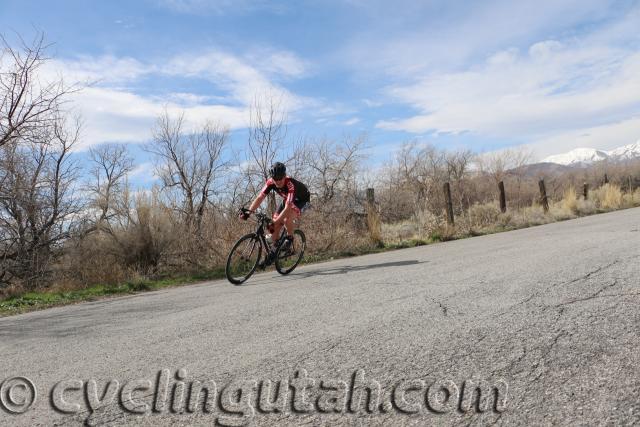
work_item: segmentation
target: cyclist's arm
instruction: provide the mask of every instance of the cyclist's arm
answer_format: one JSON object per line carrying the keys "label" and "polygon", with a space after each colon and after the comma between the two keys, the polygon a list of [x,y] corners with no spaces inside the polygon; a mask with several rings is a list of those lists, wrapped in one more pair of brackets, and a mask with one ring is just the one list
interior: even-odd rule
{"label": "cyclist's arm", "polygon": [[254,211],[259,207],[265,198],[266,197],[262,192],[260,193],[259,193],[255,200],[252,203],[249,208],[249,210],[253,212]]}
{"label": "cyclist's arm", "polygon": [[250,211],[254,211],[260,206],[262,202],[270,191],[271,189],[272,181],[270,178],[265,184],[260,192],[249,208]]}

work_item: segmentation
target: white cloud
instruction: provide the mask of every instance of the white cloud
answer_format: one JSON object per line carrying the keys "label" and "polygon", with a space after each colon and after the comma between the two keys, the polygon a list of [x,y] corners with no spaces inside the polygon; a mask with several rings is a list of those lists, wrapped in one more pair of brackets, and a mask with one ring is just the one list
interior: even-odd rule
{"label": "white cloud", "polygon": [[195,105],[189,106],[173,103],[163,103],[128,92],[103,88],[87,88],[73,95],[74,106],[81,113],[83,120],[83,137],[78,149],[85,149],[91,146],[106,142],[118,142],[141,143],[149,140],[151,136],[151,131],[156,122],[158,116],[165,107],[170,114],[177,115],[184,112],[185,118],[192,126],[213,119],[237,129],[246,126],[247,109],[243,107],[234,107],[222,105]]}
{"label": "white cloud", "polygon": [[347,105],[340,103],[330,103],[325,100],[312,100],[307,106],[313,108],[310,112],[311,115],[317,117],[331,118],[335,118],[335,116],[356,114],[354,113],[358,112],[353,108]]}
{"label": "white cloud", "polygon": [[358,123],[359,121],[360,123],[360,119],[356,117],[351,118],[343,122],[344,125],[350,126]]}
{"label": "white cloud", "polygon": [[[577,7],[575,15],[558,13],[575,8],[572,0],[550,4],[544,1],[534,6],[518,2],[510,6],[498,1],[490,1],[484,12],[477,9],[470,16],[474,21],[457,20],[440,34],[435,27],[428,27],[434,37],[420,47],[423,40],[418,32],[409,33],[415,37],[404,47],[392,48],[405,39],[392,37],[386,45],[391,47],[388,53],[382,46],[379,57],[382,62],[372,64],[382,68],[394,81],[382,91],[388,99],[405,104],[417,111],[411,116],[386,119],[376,123],[379,128],[419,133],[465,133],[485,138],[510,139],[516,144],[530,144],[541,157],[580,146],[608,149],[635,141],[640,135],[637,126],[640,109],[640,56],[637,47],[640,41],[637,25],[640,15],[640,7],[632,5],[627,9],[608,7],[606,3],[587,2],[584,8]],[[521,34],[526,44],[504,29],[518,26],[512,34]],[[489,52],[487,56],[477,61],[478,52]],[[547,35],[554,27],[557,33],[554,38]],[[549,16],[548,25],[542,18],[541,12]],[[475,54],[466,50],[477,47]],[[523,13],[530,9],[531,17]],[[508,20],[509,16],[522,18]],[[500,23],[497,27],[489,22]],[[469,31],[460,31],[467,26]]]}
{"label": "white cloud", "polygon": [[55,59],[45,63],[45,68],[42,72],[51,77],[62,76],[66,82],[88,82],[92,84],[120,84],[130,82],[139,78],[144,75],[152,73],[156,71],[155,65],[146,65],[135,59],[129,57],[119,58],[112,55],[106,55],[95,57],[83,55],[76,58],[63,60]]}
{"label": "white cloud", "polygon": [[640,134],[640,115],[628,119],[604,125],[572,129],[565,132],[561,132],[542,138],[533,140],[531,143],[514,146],[481,153],[481,157],[488,158],[506,153],[531,153],[531,162],[540,161],[549,156],[563,153],[576,148],[591,148],[599,150],[608,151],[637,141]]}
{"label": "white cloud", "polygon": [[[278,76],[283,75],[290,79],[304,74],[305,64],[291,53],[271,50],[269,54],[274,61],[268,70],[253,66],[247,59],[224,52],[212,50],[203,54],[183,54],[167,59],[163,65],[147,64],[133,58],[121,58],[108,55],[96,57],[84,56],[63,60],[59,59],[48,62],[40,74],[46,82],[63,77],[66,83],[77,82],[90,84],[72,95],[73,107],[83,118],[83,139],[80,149],[105,142],[126,142],[137,143],[147,141],[158,116],[165,108],[173,115],[184,111],[187,122],[194,126],[208,120],[215,120],[234,129],[247,127],[249,108],[257,95],[272,94],[280,99],[280,106],[287,114],[315,101],[297,96],[275,82]],[[204,93],[173,92],[165,93],[139,93],[136,86],[142,77],[153,78],[171,76],[175,81],[208,80],[214,87],[214,93],[209,89]]]}
{"label": "white cloud", "polygon": [[359,14],[367,25],[362,25],[365,29],[351,39],[339,53],[358,73],[369,75],[380,74],[400,78],[412,77],[427,70],[451,70],[469,63],[503,47],[529,43],[542,34],[544,38],[558,34],[576,25],[597,22],[611,14],[613,0],[542,0],[534,1],[491,0],[480,2],[455,2],[440,0],[417,2],[411,0],[375,1],[360,2]]}
{"label": "white cloud", "polygon": [[287,8],[286,3],[262,0],[157,0],[158,5],[180,13],[191,14],[199,14],[212,13],[222,15],[232,13],[246,13],[264,10],[268,10],[277,13],[283,13]]}
{"label": "white cloud", "polygon": [[133,170],[129,174],[129,179],[136,182],[141,183],[149,183],[154,181],[158,179],[158,177],[155,173],[155,166],[153,162],[144,162],[135,166]]}
{"label": "white cloud", "polygon": [[584,147],[593,148],[601,150],[609,150],[635,142],[640,138],[640,113],[634,117],[624,120],[599,126],[580,128],[575,129],[565,132],[558,133],[535,141],[529,146],[534,152],[537,159],[541,159],[548,156],[565,152],[577,147]]}
{"label": "white cloud", "polygon": [[463,72],[428,76],[414,84],[388,88],[389,95],[420,110],[422,114],[406,119],[379,122],[378,127],[419,133],[429,131],[458,133],[467,131],[490,136],[505,137],[515,135],[532,136],[602,121],[623,118],[640,105],[640,81],[636,76],[640,75],[640,54],[620,49],[603,47],[562,47],[556,42],[535,43],[525,55],[512,50],[503,51],[492,56],[482,65]]}
{"label": "white cloud", "polygon": [[[271,80],[269,76],[239,57],[220,51],[212,50],[205,53],[180,55],[171,59],[162,71],[170,75],[191,77],[206,78],[219,87],[230,92],[232,99],[244,105],[251,105],[256,94],[272,93],[280,95],[282,102],[282,107],[286,110],[295,110],[305,104],[306,100],[291,93]],[[282,53],[282,57],[289,57],[289,67],[294,62],[292,54]],[[286,65],[275,66],[273,71],[286,70]],[[288,75],[295,75],[299,70],[295,68],[287,71]]]}
{"label": "white cloud", "polygon": [[299,78],[304,76],[309,72],[310,64],[293,53],[288,51],[279,50],[275,50],[268,48],[262,48],[246,55],[246,60],[256,68],[265,73],[277,79],[290,78]]}
{"label": "white cloud", "polygon": [[290,52],[273,52],[267,57],[266,62],[267,66],[265,69],[272,73],[276,73],[288,76],[299,77],[303,75],[307,70],[308,67],[306,63],[302,61],[296,56]]}
{"label": "white cloud", "polygon": [[374,101],[370,99],[364,98],[366,99],[362,99],[362,101],[367,107],[372,108],[379,107],[383,105],[384,105],[384,103],[380,101]]}
{"label": "white cloud", "polygon": [[213,101],[223,102],[225,98],[221,97],[214,97],[210,96],[191,93],[183,92],[172,92],[161,97],[159,96],[155,98],[157,101],[164,102],[168,101],[173,102],[179,105],[190,106],[194,106],[208,102]]}

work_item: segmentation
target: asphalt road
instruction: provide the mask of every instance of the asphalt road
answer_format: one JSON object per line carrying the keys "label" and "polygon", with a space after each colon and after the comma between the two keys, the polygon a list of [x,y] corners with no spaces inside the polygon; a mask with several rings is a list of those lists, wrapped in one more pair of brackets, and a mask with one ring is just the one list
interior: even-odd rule
{"label": "asphalt road", "polygon": [[[557,425],[637,425],[640,421],[640,209],[631,209],[510,232],[306,266],[283,278],[272,272],[258,274],[239,287],[220,281],[52,309],[0,319],[2,401],[15,409],[30,402],[30,390],[6,379],[22,375],[33,382],[38,395],[25,414],[11,415],[0,406],[1,425],[77,425],[81,424],[190,425],[238,424],[257,425],[426,425]],[[268,379],[273,393],[280,378],[289,394],[278,413],[266,412]],[[490,391],[483,413],[473,401],[471,380],[486,385]],[[216,383],[217,400],[207,398],[204,391],[189,403],[188,394],[201,389],[196,380],[213,390],[211,380]],[[361,383],[376,388],[374,380],[380,384],[379,402],[356,398],[367,394]],[[104,388],[111,379],[119,380],[109,389]],[[168,381],[158,372],[168,369]],[[51,408],[67,409],[66,416]],[[364,406],[373,402],[371,414]],[[95,380],[96,393],[89,380]]]}

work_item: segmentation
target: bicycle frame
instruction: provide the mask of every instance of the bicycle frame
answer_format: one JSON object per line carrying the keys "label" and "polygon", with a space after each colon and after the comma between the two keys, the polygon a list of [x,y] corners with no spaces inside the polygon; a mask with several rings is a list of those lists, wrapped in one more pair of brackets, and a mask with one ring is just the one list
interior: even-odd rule
{"label": "bicycle frame", "polygon": [[278,240],[273,242],[271,246],[267,241],[265,235],[265,227],[272,223],[272,220],[267,217],[267,215],[260,213],[255,213],[256,219],[258,224],[257,228],[255,232],[259,237],[261,243],[265,249],[265,252],[268,253],[270,249],[278,248],[283,241],[286,237],[287,233],[286,228],[283,228],[280,236]]}

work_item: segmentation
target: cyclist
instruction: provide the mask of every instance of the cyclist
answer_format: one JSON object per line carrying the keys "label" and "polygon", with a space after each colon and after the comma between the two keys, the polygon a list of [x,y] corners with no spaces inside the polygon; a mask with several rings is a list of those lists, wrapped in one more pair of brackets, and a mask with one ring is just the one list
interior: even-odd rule
{"label": "cyclist", "polygon": [[[300,216],[301,212],[307,208],[310,200],[310,193],[306,186],[301,182],[286,175],[286,166],[280,162],[276,162],[271,167],[269,173],[270,175],[261,191],[248,209],[251,211],[255,211],[270,192],[275,191],[284,199],[273,216],[273,226],[272,233],[274,240],[278,238],[282,226],[286,227],[288,240],[286,248],[290,247],[294,229],[293,220]],[[250,214],[241,212],[240,218],[246,220]],[[272,259],[274,254],[270,252],[269,259]]]}

